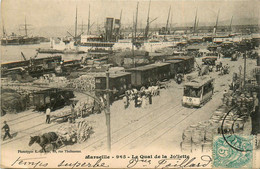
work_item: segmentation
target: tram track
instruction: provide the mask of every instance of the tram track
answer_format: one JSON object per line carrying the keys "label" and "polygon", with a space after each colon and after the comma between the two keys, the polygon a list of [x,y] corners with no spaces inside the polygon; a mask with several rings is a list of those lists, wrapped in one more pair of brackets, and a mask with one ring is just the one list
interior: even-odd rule
{"label": "tram track", "polygon": [[[19,120],[22,118],[35,114],[38,114],[34,112],[31,112],[27,114],[13,119],[8,120],[9,123],[14,121]],[[18,114],[19,114],[19,113],[18,112]]]}
{"label": "tram track", "polygon": [[[186,117],[185,115],[183,119],[182,117],[181,120],[176,123],[172,123],[172,118],[173,118],[177,115],[181,114],[183,110],[190,110],[186,108],[181,108],[181,109],[177,111],[177,112],[170,116],[165,118],[165,120],[161,121],[156,125],[154,125],[151,129],[149,125],[149,127],[148,130],[147,130],[140,135],[136,137],[129,142],[131,135],[129,139],[125,139],[129,143],[124,144],[122,141],[121,148],[119,148],[117,147],[120,147],[120,144],[111,144],[118,148],[120,150],[121,150],[134,144],[137,145],[141,145],[148,142],[149,143],[145,146],[143,147],[146,147],[155,140],[159,139],[160,137],[182,122],[194,113],[194,112],[199,111],[200,111],[200,109],[196,109],[191,112],[190,111]],[[158,136],[153,140],[149,142],[147,141],[151,138],[154,138],[157,134],[158,133],[164,133]],[[158,132],[158,128],[162,125],[161,130],[160,128]],[[147,138],[146,140],[142,140],[142,138]],[[154,133],[155,129],[154,131],[155,127],[157,132]],[[166,131],[165,132],[161,132],[159,131],[164,131],[166,128]],[[138,134],[134,133],[135,136]],[[133,147],[134,146],[130,147],[133,148]],[[123,143],[124,145],[122,145]],[[168,128],[170,129],[167,129]]]}
{"label": "tram track", "polygon": [[[182,118],[177,122],[176,123],[171,123],[173,122],[169,120],[172,120],[173,116],[170,117],[165,121],[164,122],[169,121],[165,124],[162,122],[141,135],[141,136],[134,139],[132,141],[125,145],[121,148],[119,149],[121,150],[134,144],[135,145],[142,145],[146,148],[151,144],[162,137],[164,135],[170,131],[186,119],[193,114],[198,111],[201,111],[201,109],[195,109],[187,114],[187,115]],[[145,142],[141,139],[143,137],[147,138],[145,141]],[[155,129],[155,127],[157,131],[155,134],[153,129]],[[163,126],[160,128],[158,132],[159,125]],[[178,112],[180,112],[185,109],[182,109]],[[219,94],[218,92],[215,96]],[[133,147],[134,146],[130,147],[133,148]],[[174,120],[172,121],[174,122]],[[139,142],[138,140],[139,138]],[[145,145],[143,144],[145,143]]]}
{"label": "tram track", "polygon": [[[132,129],[130,133],[127,134],[131,134],[133,133],[144,126],[145,126],[152,122],[158,118],[170,109],[174,108],[180,105],[179,104],[179,103],[173,105],[164,110],[159,113],[154,115],[154,113],[158,112],[158,110],[160,110],[162,106],[170,105],[173,103],[167,103],[160,106],[155,109],[154,109],[148,113],[143,115],[143,116],[133,123],[128,124],[120,128],[113,132],[112,130],[112,137],[115,138],[119,137],[123,135],[125,135],[126,131],[128,131],[131,129],[126,130],[125,128],[130,127],[130,128],[134,125],[139,125],[136,123],[140,123],[143,124],[145,120],[143,121],[140,120],[144,118],[146,117],[146,119],[149,119],[149,116],[151,116],[149,121],[140,127],[136,129],[133,131]],[[94,145],[101,142],[106,140],[106,132],[105,132],[103,137],[83,148],[84,149],[85,149]],[[176,98],[179,98],[182,95],[178,95],[178,97]],[[122,131],[124,133],[119,133]],[[122,137],[119,139],[123,139]],[[112,143],[112,145],[114,144],[116,143]]]}
{"label": "tram track", "polygon": [[9,124],[12,125],[16,125],[30,120],[35,119],[42,116],[44,117],[44,115],[42,114],[35,113],[36,115],[31,117],[29,116],[25,116],[29,118],[27,119],[16,119],[20,121],[14,122],[10,122],[9,120]]}

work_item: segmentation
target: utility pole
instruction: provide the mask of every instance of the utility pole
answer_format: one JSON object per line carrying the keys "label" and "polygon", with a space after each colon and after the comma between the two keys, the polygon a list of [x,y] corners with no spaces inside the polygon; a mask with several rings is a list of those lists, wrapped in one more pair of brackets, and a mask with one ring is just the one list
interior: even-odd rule
{"label": "utility pole", "polygon": [[239,88],[241,93],[242,89],[242,66],[240,64],[239,69],[239,78],[240,76],[239,81]]}
{"label": "utility pole", "polygon": [[107,89],[106,93],[107,91],[106,96],[106,103],[107,101],[106,110],[107,110],[106,113],[106,117],[107,133],[107,145],[109,153],[111,150],[111,133],[110,118],[110,95],[109,91],[110,93],[109,82],[109,73],[107,70],[106,75],[106,91]]}
{"label": "utility pole", "polygon": [[244,55],[244,73],[243,84],[244,82],[243,88],[245,91],[246,79],[246,62],[247,52],[245,52]]}

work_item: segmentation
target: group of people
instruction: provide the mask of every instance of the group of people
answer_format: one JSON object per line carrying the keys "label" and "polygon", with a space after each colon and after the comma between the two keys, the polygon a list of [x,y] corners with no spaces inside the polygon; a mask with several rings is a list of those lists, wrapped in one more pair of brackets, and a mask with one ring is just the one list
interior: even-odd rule
{"label": "group of people", "polygon": [[134,107],[139,108],[145,108],[148,104],[152,104],[152,97],[158,95],[160,95],[159,86],[151,86],[147,88],[143,86],[139,91],[136,89],[128,90],[125,92],[125,96],[123,98],[124,108],[126,109],[130,106],[130,102],[133,101],[134,105]]}

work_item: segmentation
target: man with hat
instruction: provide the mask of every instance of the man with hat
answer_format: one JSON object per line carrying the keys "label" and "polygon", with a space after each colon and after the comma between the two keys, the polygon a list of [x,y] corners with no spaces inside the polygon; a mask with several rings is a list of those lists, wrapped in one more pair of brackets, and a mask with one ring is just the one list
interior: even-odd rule
{"label": "man with hat", "polygon": [[10,130],[9,126],[5,120],[4,122],[4,126],[2,128],[5,132],[5,134],[3,138],[3,142],[7,136],[11,139],[12,137],[9,132],[10,132]]}

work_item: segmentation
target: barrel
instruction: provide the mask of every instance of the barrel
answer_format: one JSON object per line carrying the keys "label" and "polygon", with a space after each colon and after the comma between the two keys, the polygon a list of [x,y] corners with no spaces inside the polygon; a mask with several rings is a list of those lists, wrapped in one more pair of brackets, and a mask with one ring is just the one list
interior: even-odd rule
{"label": "barrel", "polygon": [[183,141],[188,142],[186,141],[191,141],[192,135],[192,130],[188,129],[186,129],[185,131],[184,129],[183,136],[182,137]]}
{"label": "barrel", "polygon": [[213,139],[214,134],[218,133],[216,132],[216,128],[214,127],[209,127],[205,132],[205,133],[204,137],[205,141],[212,141]]}
{"label": "barrel", "polygon": [[212,141],[209,141],[202,144],[202,152],[208,152],[212,150]]}
{"label": "barrel", "polygon": [[181,145],[181,151],[186,152],[191,152],[192,150],[192,146],[191,142],[181,142],[180,147]]}
{"label": "barrel", "polygon": [[197,151],[202,152],[202,143],[201,142],[199,143],[192,142],[192,152],[199,152]]}
{"label": "barrel", "polygon": [[197,129],[193,131],[192,136],[192,142],[197,144],[202,142],[203,138],[202,137],[202,131],[198,129]]}

